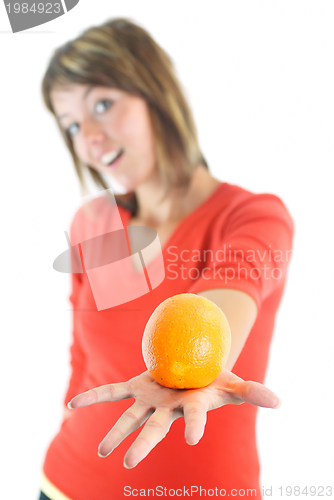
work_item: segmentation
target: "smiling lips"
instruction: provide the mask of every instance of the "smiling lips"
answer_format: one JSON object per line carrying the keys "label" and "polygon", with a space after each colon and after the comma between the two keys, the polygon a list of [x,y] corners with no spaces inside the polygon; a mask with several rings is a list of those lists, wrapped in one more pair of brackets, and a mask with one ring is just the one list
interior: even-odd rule
{"label": "smiling lips", "polygon": [[105,165],[109,166],[124,152],[122,151],[124,150],[120,149],[116,151],[109,152],[105,154],[101,157],[101,162]]}

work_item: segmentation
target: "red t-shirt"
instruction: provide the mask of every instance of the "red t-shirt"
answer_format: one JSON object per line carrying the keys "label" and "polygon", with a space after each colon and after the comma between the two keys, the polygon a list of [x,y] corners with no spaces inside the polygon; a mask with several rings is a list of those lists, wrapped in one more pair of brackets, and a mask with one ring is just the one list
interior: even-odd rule
{"label": "red t-shirt", "polygon": [[[101,385],[125,381],[146,370],[141,351],[141,340],[146,323],[156,306],[168,297],[181,293],[195,293],[214,288],[231,288],[246,292],[257,302],[258,316],[244,347],[232,371],[244,379],[263,383],[276,314],[282,295],[292,248],[293,222],[282,201],[273,194],[255,194],[234,185],[222,182],[212,195],[180,223],[162,249],[165,268],[165,277],[161,284],[138,298],[114,307],[98,310],[86,271],[72,273],[73,341],[71,349],[72,374],[64,402],[66,404],[77,394]],[[136,468],[128,470],[123,467],[123,456],[140,429],[129,436],[106,458],[100,458],[97,454],[99,444],[120,416],[135,401],[125,400],[113,403],[102,403],[83,408],[72,410],[73,414],[64,422],[47,450],[43,471],[49,481],[72,500],[113,500],[136,496],[173,496],[199,498],[205,496],[232,496],[243,499],[246,489],[256,489],[256,498],[261,498],[255,428],[257,407],[246,403],[240,406],[229,405],[209,412],[204,437],[195,447],[187,445],[184,438],[184,420],[179,418],[172,426],[168,434]],[[118,206],[119,210],[102,196],[92,202],[97,218],[88,217],[81,207],[73,219],[70,232],[71,246],[90,238],[127,227],[131,213]],[[146,266],[151,278],[158,270],[159,258],[155,258]],[[117,289],[117,282],[109,284]]]}

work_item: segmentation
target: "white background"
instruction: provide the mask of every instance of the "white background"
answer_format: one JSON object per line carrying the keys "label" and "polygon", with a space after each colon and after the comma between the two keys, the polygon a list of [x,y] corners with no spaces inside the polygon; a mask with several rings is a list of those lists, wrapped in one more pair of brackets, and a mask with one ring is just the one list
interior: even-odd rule
{"label": "white background", "polygon": [[40,89],[42,77],[53,50],[92,25],[101,23],[112,17],[125,16],[142,25],[171,56],[195,116],[202,150],[215,177],[256,192],[269,192],[279,195],[292,214],[296,227],[293,253],[286,290],[278,313],[265,384],[281,397],[283,404],[279,412],[260,408],[257,424],[257,434],[262,471],[260,484],[273,488],[272,498],[280,498],[278,486],[333,486],[333,262],[334,64],[334,3],[330,1],[252,1],[124,0],[120,2],[80,0],[79,4],[67,14],[49,23],[21,33],[12,34],[3,2],[0,6],[1,91],[0,96],[1,146],[1,213],[2,217],[1,276],[1,449],[7,467],[1,481],[0,496],[6,500],[37,499],[40,472],[47,446],[61,425],[64,397],[69,376],[69,348],[71,341],[71,324],[69,276],[55,272],[51,266],[55,257],[67,248],[65,235],[75,210],[80,204],[79,186],[70,157],[51,116],[43,106]]}

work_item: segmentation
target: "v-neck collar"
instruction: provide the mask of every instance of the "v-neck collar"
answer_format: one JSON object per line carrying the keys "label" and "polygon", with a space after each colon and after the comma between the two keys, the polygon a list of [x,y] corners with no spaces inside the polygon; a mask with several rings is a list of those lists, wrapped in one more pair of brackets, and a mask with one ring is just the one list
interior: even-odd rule
{"label": "v-neck collar", "polygon": [[[211,194],[211,195],[180,221],[162,248],[162,253],[164,256],[168,248],[185,226],[189,226],[192,220],[197,218],[201,212],[205,211],[208,206],[215,201],[216,197],[221,194],[221,191],[225,188],[226,184],[225,182],[221,182],[218,186]],[[131,217],[131,213],[129,210],[125,209],[126,214],[124,218],[124,226],[127,227]],[[153,265],[156,260],[157,262],[157,255],[153,260],[148,263],[147,266]]]}

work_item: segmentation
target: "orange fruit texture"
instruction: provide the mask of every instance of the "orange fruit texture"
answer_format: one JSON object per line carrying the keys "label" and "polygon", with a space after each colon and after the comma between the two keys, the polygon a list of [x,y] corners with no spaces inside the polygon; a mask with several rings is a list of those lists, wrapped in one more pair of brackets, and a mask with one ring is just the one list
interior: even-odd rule
{"label": "orange fruit texture", "polygon": [[142,351],[145,364],[152,377],[162,386],[178,389],[191,389],[205,387],[215,379],[222,369],[227,360],[231,343],[231,334],[229,325],[225,315],[217,305],[208,299],[189,293],[185,293],[170,297],[158,305],[147,322],[142,339]]}

